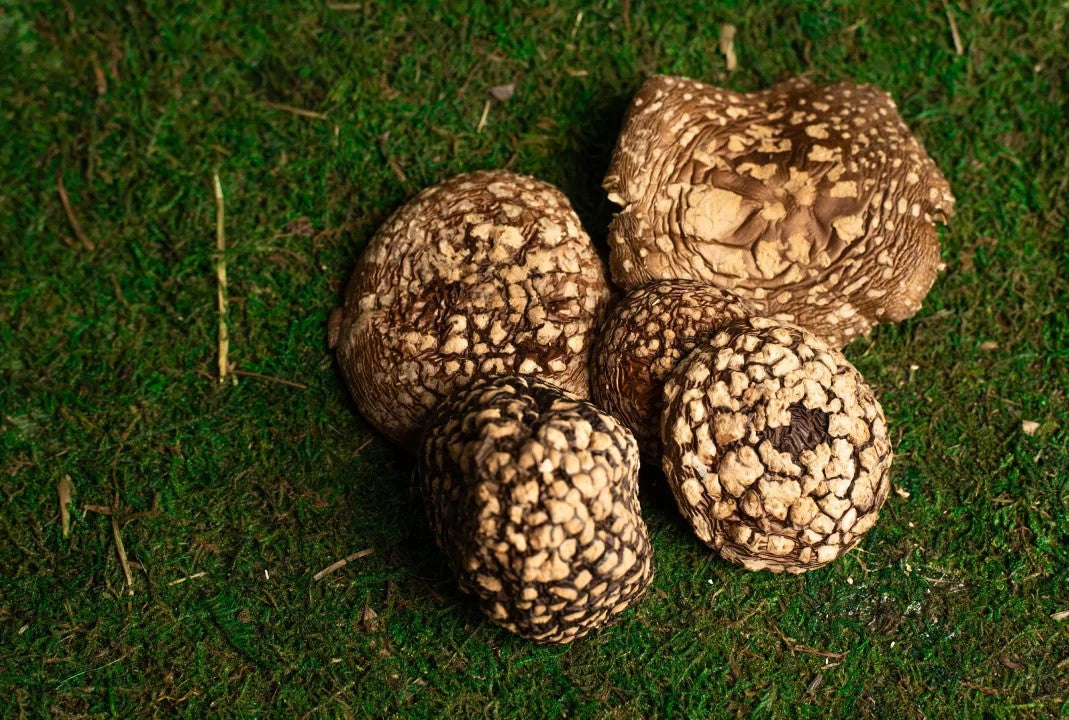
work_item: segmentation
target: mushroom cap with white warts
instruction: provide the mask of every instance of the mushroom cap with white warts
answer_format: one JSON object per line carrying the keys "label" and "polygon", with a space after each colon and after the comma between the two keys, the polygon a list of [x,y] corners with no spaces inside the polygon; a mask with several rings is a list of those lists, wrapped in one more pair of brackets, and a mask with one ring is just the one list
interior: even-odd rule
{"label": "mushroom cap with white warts", "polygon": [[524,373],[541,377],[583,397],[588,395],[587,353],[593,330],[610,295],[601,261],[567,198],[551,184],[500,170],[462,174],[425,190],[397,210],[376,233],[361,256],[347,288],[343,306],[332,317],[330,335],[344,377],[359,409],[368,421],[391,440],[408,449],[414,449],[428,413],[440,400],[479,377],[508,373]]}
{"label": "mushroom cap with white warts", "polygon": [[824,565],[853,547],[875,521],[888,493],[892,452],[883,410],[859,372],[840,353],[806,330],[766,318],[753,318],[730,325],[684,358],[665,384],[661,430],[664,444],[663,468],[678,504],[697,536],[727,560],[751,569],[798,573]]}
{"label": "mushroom cap with white warts", "polygon": [[417,470],[432,529],[463,591],[475,595],[482,610],[492,621],[513,632],[540,643],[568,643],[606,624],[642,597],[652,577],[652,552],[637,498],[638,451],[633,436],[623,425],[582,399],[545,382],[527,376],[504,376],[480,381],[451,397],[434,411],[423,438]]}
{"label": "mushroom cap with white warts", "polygon": [[604,184],[610,200],[622,207],[609,228],[610,266],[614,282],[628,289],[661,278],[692,278],[720,284],[751,300],[763,314],[804,326],[838,349],[881,322],[898,322],[916,313],[942,265],[935,226],[953,214],[954,197],[944,176],[903,122],[890,95],[874,87],[849,83],[819,86],[799,77],[759,92],[739,93],[679,77],[655,76],[642,85],[627,113]]}

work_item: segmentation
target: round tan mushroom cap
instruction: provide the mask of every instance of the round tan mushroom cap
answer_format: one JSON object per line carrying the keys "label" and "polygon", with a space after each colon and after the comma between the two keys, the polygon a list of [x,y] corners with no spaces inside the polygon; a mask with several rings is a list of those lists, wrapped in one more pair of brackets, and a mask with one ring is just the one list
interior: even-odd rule
{"label": "round tan mushroom cap", "polygon": [[643,461],[659,465],[662,451],[660,424],[664,382],[681,358],[685,357],[701,342],[730,323],[757,314],[750,304],[730,291],[701,281],[685,280],[662,280],[652,282],[630,291],[609,310],[592,347],[590,365],[592,396],[597,404],[628,426],[636,436]]}
{"label": "round tan mushroom cap", "polygon": [[665,385],[665,405],[662,417],[663,467],[678,504],[698,536],[725,559],[753,570],[798,573],[826,564],[856,545],[861,535],[873,526],[888,492],[892,453],[882,408],[856,369],[838,352],[806,330],[765,318],[753,318],[729,326],[683,359]]}
{"label": "round tan mushroom cap", "polygon": [[941,266],[935,223],[947,222],[955,202],[945,178],[902,120],[890,95],[874,87],[849,83],[817,86],[800,77],[759,92],[741,94],[685,78],[657,76],[644,83],[629,109],[603,186],[622,209],[609,228],[612,279],[627,289],[657,278],[695,278],[723,285],[752,300],[761,312],[805,327],[839,348],[878,323],[904,320],[919,309]]}
{"label": "round tan mushroom cap", "polygon": [[422,442],[418,470],[432,528],[463,590],[475,595],[486,616],[506,629],[540,643],[567,643],[603,625],[641,599],[652,577],[652,553],[637,499],[638,451],[633,437],[625,427],[587,402],[542,381],[523,375],[482,380],[451,398],[433,413]]}
{"label": "round tan mushroom cap", "polygon": [[405,447],[414,450],[429,410],[455,390],[482,376],[521,372],[541,377],[585,398],[588,394],[587,354],[592,332],[610,295],[600,259],[567,198],[553,186],[534,178],[496,171],[462,174],[424,191],[397,210],[375,234],[356,266],[343,303],[331,321],[331,344],[336,347],[341,371],[362,415],[385,436]]}

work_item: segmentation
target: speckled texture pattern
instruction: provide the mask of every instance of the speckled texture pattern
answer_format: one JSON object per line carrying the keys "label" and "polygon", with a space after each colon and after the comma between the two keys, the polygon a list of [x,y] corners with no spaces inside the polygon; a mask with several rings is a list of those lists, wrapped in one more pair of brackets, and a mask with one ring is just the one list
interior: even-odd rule
{"label": "speckled texture pattern", "polygon": [[663,467],[680,508],[698,536],[728,560],[754,570],[798,573],[826,564],[853,547],[875,521],[888,492],[892,453],[882,408],[856,369],[838,352],[806,330],[765,318],[755,318],[730,325],[684,359],[665,385],[665,404],[662,420],[664,447]]}
{"label": "speckled texture pattern", "polygon": [[652,576],[652,553],[637,499],[638,450],[633,437],[625,427],[587,402],[531,377],[514,376],[489,379],[457,394],[435,411],[422,442],[418,470],[432,528],[464,591],[475,594],[483,611],[496,623],[524,637],[543,643],[567,643],[605,624],[642,598]]}
{"label": "speckled texture pattern", "polygon": [[741,94],[684,78],[655,76],[642,86],[629,109],[604,184],[611,200],[622,208],[609,229],[613,281],[629,289],[655,278],[698,278],[727,287],[754,301],[761,313],[804,326],[839,348],[878,323],[899,321],[916,313],[942,265],[935,226],[952,215],[954,200],[945,178],[903,122],[890,95],[872,86],[844,83],[819,87],[800,77],[759,92]]}
{"label": "speckled texture pattern", "polygon": [[664,381],[679,361],[693,350],[697,344],[729,323],[756,314],[751,304],[728,290],[700,281],[686,280],[663,280],[649,283],[629,292],[609,310],[591,350],[591,381],[592,397],[596,403],[630,428],[638,441],[643,462],[659,465],[662,451],[660,424]]}
{"label": "speckled texture pattern", "polygon": [[331,320],[331,344],[337,348],[339,364],[360,412],[389,439],[413,451],[429,410],[454,390],[481,376],[510,373],[537,375],[585,398],[588,394],[587,358],[591,334],[609,298],[609,290],[601,261],[567,198],[551,185],[536,179],[501,171],[459,175],[426,190],[397,210],[373,237],[359,261],[347,289],[344,304]]}

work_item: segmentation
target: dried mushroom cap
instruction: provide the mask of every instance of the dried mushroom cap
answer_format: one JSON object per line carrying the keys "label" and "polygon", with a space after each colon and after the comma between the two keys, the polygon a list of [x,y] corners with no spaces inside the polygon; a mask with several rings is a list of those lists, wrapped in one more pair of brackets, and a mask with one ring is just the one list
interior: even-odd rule
{"label": "dried mushroom cap", "polygon": [[730,291],[704,282],[688,280],[663,280],[649,283],[631,291],[609,310],[592,347],[590,368],[592,395],[595,402],[630,428],[635,435],[644,461],[659,464],[662,450],[660,423],[664,382],[681,358],[685,357],[701,342],[733,321],[752,316],[756,312],[750,304]]}
{"label": "dried mushroom cap", "polygon": [[649,79],[638,92],[626,117],[604,185],[612,201],[623,207],[610,226],[611,269],[614,281],[629,288],[657,278],[694,278],[721,284],[752,300],[761,312],[805,327],[838,348],[878,323],[903,320],[918,311],[941,266],[935,223],[943,223],[952,214],[954,199],[942,174],[903,122],[890,95],[873,86],[844,83],[818,87],[799,77],[760,92],[741,94],[683,78],[659,76]]}
{"label": "dried mushroom cap", "polygon": [[892,453],[882,408],[856,369],[838,352],[806,330],[765,318],[754,318],[731,325],[684,359],[665,385],[665,407],[662,417],[663,467],[678,504],[699,537],[728,560],[754,570],[798,573],[823,565],[849,550],[874,523],[888,492]]}
{"label": "dried mushroom cap", "polygon": [[496,171],[464,174],[425,190],[394,213],[373,237],[354,270],[343,305],[331,320],[331,344],[337,348],[340,367],[360,411],[378,430],[400,445],[414,449],[429,410],[453,391],[484,375],[523,373],[539,376],[583,397],[588,395],[587,355],[591,332],[610,294],[597,253],[566,197],[554,187],[534,178]]}
{"label": "dried mushroom cap", "polygon": [[484,380],[452,397],[435,411],[423,437],[418,470],[432,528],[463,590],[476,596],[482,609],[494,622],[522,636],[543,643],[567,643],[603,625],[642,597],[652,577],[652,553],[637,499],[638,452],[630,431],[586,401],[531,377],[507,376]]}

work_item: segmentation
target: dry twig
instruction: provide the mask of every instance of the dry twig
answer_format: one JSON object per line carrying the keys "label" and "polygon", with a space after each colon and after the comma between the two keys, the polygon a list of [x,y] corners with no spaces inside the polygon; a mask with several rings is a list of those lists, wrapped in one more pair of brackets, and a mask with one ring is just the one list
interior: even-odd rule
{"label": "dry twig", "polygon": [[179,578],[168,583],[169,586],[174,586],[186,582],[187,580],[191,580],[205,576],[207,573],[204,571],[196,573],[183,577]]}
{"label": "dry twig", "polygon": [[72,208],[63,180],[62,170],[57,169],[56,174],[57,190],[63,207],[72,230],[87,250],[91,251],[95,251],[95,246],[83,230]]}
{"label": "dry twig", "polygon": [[214,193],[217,207],[216,226],[216,246],[218,255],[216,263],[218,314],[218,370],[220,383],[224,382],[227,374],[228,366],[228,359],[229,337],[226,319],[227,311],[227,278],[225,254],[225,219],[224,198],[219,177],[217,173],[213,175],[214,185]]}
{"label": "dry twig", "polygon": [[849,652],[836,653],[816,649],[796,643],[793,638],[786,636],[782,631],[777,628],[773,628],[773,632],[778,636],[791,653],[800,653],[814,655],[831,659],[838,660],[844,659]]}
{"label": "dry twig", "polygon": [[407,185],[408,180],[399,163],[393,158],[388,149],[388,145],[389,133],[385,133],[379,139],[380,149],[389,166],[402,185]]}
{"label": "dry twig", "polygon": [[999,696],[999,691],[995,688],[964,680],[959,683],[965,687],[981,692],[988,695],[995,696]]}
{"label": "dry twig", "polygon": [[313,581],[319,581],[324,577],[340,569],[350,562],[357,559],[368,556],[374,553],[374,549],[368,548],[351,554],[342,559],[335,562],[322,569],[313,576]]}
{"label": "dry twig", "polygon": [[737,67],[737,57],[734,48],[734,40],[736,33],[736,27],[732,24],[726,23],[721,25],[719,33],[719,51],[725,56],[727,69],[729,72],[734,71]]}
{"label": "dry twig", "polygon": [[59,480],[57,487],[62,530],[62,534],[64,538],[68,538],[70,531],[70,515],[69,506],[74,489],[72,481],[69,475],[66,475]]}
{"label": "dry twig", "polygon": [[477,125],[476,132],[480,134],[487,123],[488,119],[488,115],[491,107],[491,103],[488,99],[485,104],[479,121]]}
{"label": "dry twig", "polygon": [[263,105],[268,108],[282,111],[310,119],[324,120],[328,119],[328,115],[326,114],[286,104],[267,101],[263,101]]}
{"label": "dry twig", "polygon": [[123,570],[127,587],[127,594],[133,595],[133,580],[130,566],[120,532],[119,522],[117,516],[113,513],[111,516],[111,524],[118,557]]}
{"label": "dry twig", "polygon": [[299,389],[306,390],[308,386],[298,382],[292,381],[277,377],[244,370],[231,370],[234,375],[250,377],[267,381],[274,382]]}
{"label": "dry twig", "polygon": [[944,2],[944,9],[949,25],[956,54],[960,56],[964,54],[964,47],[954,18],[948,3]]}

